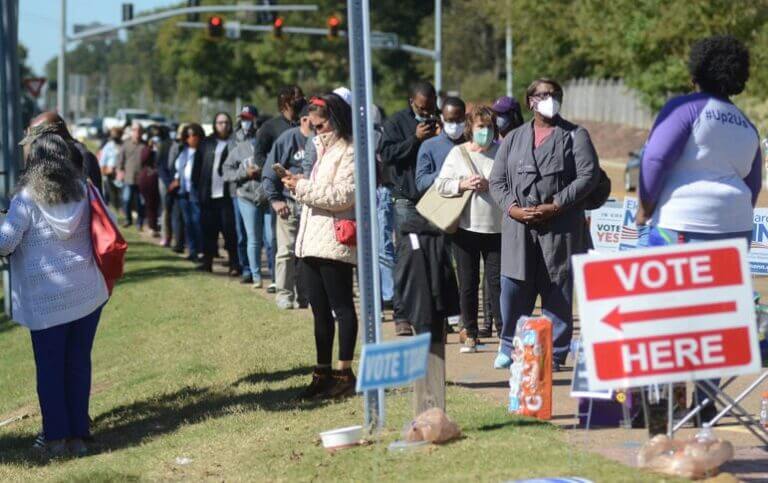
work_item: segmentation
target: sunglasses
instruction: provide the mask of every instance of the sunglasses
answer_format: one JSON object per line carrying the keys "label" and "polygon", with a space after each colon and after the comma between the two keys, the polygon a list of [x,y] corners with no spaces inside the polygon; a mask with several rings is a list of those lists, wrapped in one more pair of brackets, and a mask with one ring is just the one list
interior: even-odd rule
{"label": "sunglasses", "polygon": [[327,124],[327,122],[323,122],[325,123],[322,123],[311,125],[311,128],[316,131],[320,130],[324,130]]}
{"label": "sunglasses", "polygon": [[555,91],[550,91],[548,92],[544,92],[536,93],[531,96],[531,98],[541,100],[545,100],[551,97],[559,98],[559,93]]}

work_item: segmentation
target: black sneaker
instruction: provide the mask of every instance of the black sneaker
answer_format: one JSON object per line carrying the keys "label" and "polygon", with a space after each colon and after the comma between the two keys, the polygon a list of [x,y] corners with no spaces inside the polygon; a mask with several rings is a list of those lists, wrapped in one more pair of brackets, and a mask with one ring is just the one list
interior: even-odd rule
{"label": "black sneaker", "polygon": [[356,383],[356,378],[351,368],[340,370],[334,370],[332,373],[333,384],[326,392],[324,395],[325,398],[343,398],[355,395]]}
{"label": "black sneaker", "polygon": [[480,328],[478,332],[478,338],[491,338],[492,336],[492,330],[489,328]]}
{"label": "black sneaker", "polygon": [[315,368],[312,375],[312,381],[297,397],[297,399],[304,400],[309,400],[324,396],[327,391],[332,387],[334,382],[330,367],[324,368]]}

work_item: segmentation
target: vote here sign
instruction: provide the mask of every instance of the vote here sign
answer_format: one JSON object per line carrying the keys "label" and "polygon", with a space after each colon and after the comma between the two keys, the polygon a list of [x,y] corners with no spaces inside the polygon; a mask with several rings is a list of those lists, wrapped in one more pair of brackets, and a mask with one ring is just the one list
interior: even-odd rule
{"label": "vote here sign", "polygon": [[574,274],[590,389],[614,389],[652,384],[688,381],[758,372],[761,368],[746,243],[740,239],[694,244],[677,245],[606,254],[577,255],[573,257]]}
{"label": "vote here sign", "polygon": [[423,334],[401,341],[363,345],[357,383],[357,392],[361,392],[374,389],[402,386],[421,378],[425,377],[426,373],[431,334]]}

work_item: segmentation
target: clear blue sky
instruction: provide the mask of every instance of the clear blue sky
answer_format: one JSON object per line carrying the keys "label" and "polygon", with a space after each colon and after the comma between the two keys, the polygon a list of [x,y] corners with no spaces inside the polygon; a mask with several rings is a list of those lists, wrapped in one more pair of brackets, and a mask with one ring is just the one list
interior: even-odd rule
{"label": "clear blue sky", "polygon": [[[58,54],[60,37],[60,8],[61,0],[19,0],[19,41],[29,49],[29,64],[37,74],[42,75],[45,65],[50,59]],[[124,0],[67,0],[67,34],[72,35],[73,24],[87,24],[93,22],[99,22],[105,24],[118,24],[121,20],[121,6]],[[135,15],[142,11],[159,7],[183,3],[178,0],[132,0]]]}

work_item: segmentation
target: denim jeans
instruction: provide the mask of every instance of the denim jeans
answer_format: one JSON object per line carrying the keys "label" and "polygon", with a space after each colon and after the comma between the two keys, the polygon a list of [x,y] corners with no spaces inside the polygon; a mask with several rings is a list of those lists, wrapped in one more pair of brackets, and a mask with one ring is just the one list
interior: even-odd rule
{"label": "denim jeans", "polygon": [[[641,235],[643,246],[653,247],[687,243],[696,243],[737,238],[745,239],[749,248],[752,236],[752,231],[725,233],[707,233],[683,232],[656,227],[650,227],[644,230],[646,233]],[[697,400],[702,401],[708,397],[705,392],[697,388],[696,391]],[[719,385],[720,378],[708,380],[714,385]],[[638,239],[638,246],[640,246],[641,239]]]}
{"label": "denim jeans", "polygon": [[245,227],[244,221],[240,212],[238,197],[233,197],[232,199],[234,210],[236,234],[237,238],[237,251],[242,277],[247,278],[251,275],[251,271],[247,251],[247,234]]}
{"label": "denim jeans", "polygon": [[507,355],[511,355],[517,322],[521,316],[530,316],[534,309],[537,296],[541,296],[543,314],[552,321],[553,337],[553,361],[561,364],[565,362],[570,347],[573,330],[573,282],[571,276],[563,281],[551,281],[540,246],[529,240],[530,246],[526,280],[517,280],[505,276],[501,276],[501,311],[502,317],[501,346],[500,351]]}
{"label": "denim jeans", "polygon": [[196,258],[202,251],[202,239],[201,212],[199,204],[195,198],[191,195],[181,195],[177,201],[182,212],[185,230],[187,244],[190,256]]}
{"label": "denim jeans", "polygon": [[395,247],[393,238],[394,232],[394,216],[392,196],[390,189],[383,186],[377,187],[377,208],[379,261],[380,269],[381,292],[382,300],[387,302],[392,301],[394,294],[394,284],[393,273],[395,262]]}
{"label": "denim jeans", "polygon": [[273,259],[271,208],[267,205],[257,204],[244,198],[238,197],[239,208],[244,224],[247,236],[247,256],[250,266],[251,272],[254,282],[260,281],[262,277],[261,266],[262,261],[261,252],[262,248],[266,249],[268,260]]}
{"label": "denim jeans", "polygon": [[133,223],[133,217],[132,208],[135,199],[136,208],[138,216],[137,225],[142,228],[144,221],[144,202],[140,194],[138,185],[129,185],[127,184],[123,186],[122,197],[123,207],[127,223]]}
{"label": "denim jeans", "polygon": [[31,332],[31,336],[36,368],[38,397],[43,421],[43,432],[46,440],[50,441],[68,438],[83,438],[89,435],[89,419],[88,415],[92,373],[91,356],[92,347],[102,308],[101,306],[88,315],[75,321],[45,329]]}

